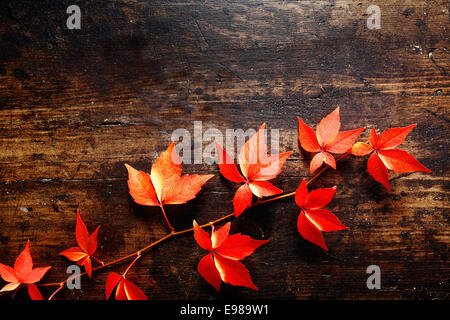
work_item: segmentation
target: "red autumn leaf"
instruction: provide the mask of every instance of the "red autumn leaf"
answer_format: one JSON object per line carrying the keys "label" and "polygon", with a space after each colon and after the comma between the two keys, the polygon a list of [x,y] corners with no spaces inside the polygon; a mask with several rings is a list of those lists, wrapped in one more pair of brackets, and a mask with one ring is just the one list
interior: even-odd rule
{"label": "red autumn leaf", "polygon": [[389,182],[388,169],[396,172],[403,173],[422,171],[431,173],[431,171],[416,160],[412,155],[405,151],[394,148],[401,144],[409,133],[417,124],[414,124],[406,127],[392,128],[385,131],[379,137],[373,127],[369,139],[369,143],[358,142],[352,147],[351,154],[358,156],[364,156],[372,153],[368,161],[368,170],[375,180],[383,184],[387,190],[390,190]]}
{"label": "red autumn leaf", "polygon": [[117,274],[112,272],[107,277],[105,293],[106,299],[109,299],[110,296],[115,287],[116,289],[115,294],[116,300],[149,300],[141,289],[140,289],[134,284],[125,278],[125,276]]}
{"label": "red autumn leaf", "polygon": [[147,206],[158,206],[162,207],[165,204],[182,204],[194,198],[201,189],[202,185],[208,181],[214,175],[192,175],[186,174],[181,176],[182,171],[180,162],[177,154],[174,148],[176,143],[172,142],[169,146],[167,150],[160,155],[152,166],[150,174],[135,169],[126,163],[125,165],[128,171],[128,185],[130,194],[136,203]]}
{"label": "red autumn leaf", "polygon": [[370,154],[373,150],[373,148],[369,144],[361,142],[357,142],[352,146],[351,153],[356,156],[364,156]]}
{"label": "red autumn leaf", "polygon": [[307,125],[298,117],[298,138],[302,148],[311,153],[317,153],[313,158],[310,165],[310,172],[313,173],[315,171],[324,163],[336,170],[336,163],[334,157],[330,154],[341,154],[350,150],[358,137],[365,128],[361,128],[353,130],[339,132],[340,127],[339,106],[335,110],[320,121],[316,128],[316,133],[314,133],[313,129]]}
{"label": "red autumn leaf", "polygon": [[73,247],[66,250],[59,254],[66,257],[70,260],[76,262],[79,266],[84,266],[87,274],[91,279],[92,271],[92,264],[91,257],[97,260],[93,256],[97,248],[97,234],[100,227],[99,225],[95,230],[90,236],[86,227],[82,220],[78,209],[77,212],[76,237],[77,244],[78,242],[78,247]]}
{"label": "red autumn leaf", "polygon": [[233,200],[234,211],[236,218],[246,209],[251,206],[252,200],[252,194],[259,198],[276,195],[282,192],[282,190],[274,186],[268,181],[276,177],[281,171],[283,165],[292,152],[289,152],[267,156],[266,151],[267,147],[264,138],[265,123],[263,124],[255,135],[254,135],[242,146],[238,156],[241,174],[234,163],[231,156],[217,143],[216,144],[219,156],[219,168],[222,175],[230,181],[244,184],[238,188]]}
{"label": "red autumn leaf", "polygon": [[325,250],[328,250],[323,237],[322,232],[327,232],[346,229],[349,229],[340,222],[336,216],[329,211],[322,208],[328,204],[333,198],[336,188],[324,188],[318,189],[308,192],[305,180],[303,179],[295,195],[295,200],[297,204],[301,209],[297,224],[298,232],[307,240],[319,246]]}
{"label": "red autumn leaf", "polygon": [[28,284],[27,287],[29,294],[32,300],[44,300],[42,295],[39,290],[35,284]]}
{"label": "red autumn leaf", "polygon": [[239,234],[234,234],[229,237],[230,223],[226,224],[216,231],[213,230],[211,236],[197,224],[194,219],[194,236],[199,246],[211,252],[201,259],[198,265],[198,273],[219,292],[222,281],[231,285],[248,287],[255,290],[259,290],[254,284],[248,271],[244,265],[239,261],[252,254],[256,248],[268,242],[270,240],[255,240],[247,236]]}
{"label": "red autumn leaf", "polygon": [[17,289],[22,284],[26,284],[30,295],[31,299],[36,300],[42,300],[42,296],[34,283],[39,282],[45,274],[52,266],[45,267],[33,268],[33,263],[29,248],[30,244],[28,240],[24,249],[15,261],[14,268],[0,263],[0,275],[2,279],[8,283],[0,291],[1,292],[11,291]]}
{"label": "red autumn leaf", "polygon": [[129,176],[128,183],[130,193],[136,203],[149,206],[159,206],[165,204],[181,204],[193,199],[200,190],[202,185],[214,175],[190,175],[186,174],[181,177],[181,164],[174,148],[176,143],[172,142],[166,151],[159,156],[152,167],[150,174],[137,170],[127,164],[125,165],[128,171]]}

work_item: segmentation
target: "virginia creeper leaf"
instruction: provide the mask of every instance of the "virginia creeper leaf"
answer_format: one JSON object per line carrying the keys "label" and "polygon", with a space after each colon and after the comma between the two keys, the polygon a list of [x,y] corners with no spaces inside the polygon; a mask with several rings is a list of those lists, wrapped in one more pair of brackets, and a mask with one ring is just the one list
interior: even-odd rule
{"label": "virginia creeper leaf", "polygon": [[159,206],[165,204],[182,204],[194,198],[200,190],[203,184],[214,175],[190,175],[186,174],[181,176],[182,171],[180,162],[177,154],[175,150],[175,144],[173,141],[169,146],[167,150],[160,155],[152,166],[150,174],[137,170],[125,163],[128,173],[128,185],[130,194],[136,203],[148,206]]}
{"label": "virginia creeper leaf", "polygon": [[251,206],[252,200],[252,192],[247,182],[241,186],[237,190],[233,199],[234,212],[236,217],[237,217],[246,209]]}
{"label": "virginia creeper leaf", "polygon": [[298,138],[302,148],[308,152],[317,153],[312,159],[310,165],[310,172],[313,173],[324,163],[336,170],[336,162],[331,153],[336,154],[341,154],[350,151],[354,143],[361,133],[366,128],[361,128],[353,130],[339,132],[341,124],[340,125],[339,106],[336,109],[320,121],[316,128],[316,132],[314,133],[313,129],[307,125],[299,118],[298,119],[299,130],[298,131]]}
{"label": "virginia creeper leaf", "polygon": [[372,153],[368,160],[367,164],[369,173],[370,173],[375,180],[383,184],[388,191],[390,191],[389,180],[388,172],[386,167],[379,157],[377,153]]}
{"label": "virginia creeper leaf", "polygon": [[27,288],[30,296],[32,300],[43,300],[43,297],[38,288],[35,284],[34,284],[31,283],[27,285]]}
{"label": "virginia creeper leaf", "polygon": [[237,167],[232,161],[232,157],[217,143],[217,148],[219,155],[219,166],[221,174],[227,179],[233,182],[244,183],[236,192],[233,201],[234,212],[237,217],[246,209],[252,205],[252,193],[259,198],[276,195],[283,191],[267,181],[276,177],[281,171],[283,165],[292,152],[288,152],[280,154],[270,155],[266,155],[267,146],[265,140],[265,123],[259,129],[241,148],[238,157],[241,174],[238,170]]}
{"label": "virginia creeper leaf", "polygon": [[382,150],[378,151],[378,154],[383,163],[387,168],[396,172],[403,173],[422,171],[430,173],[431,171],[418,162],[413,156],[406,151],[397,149],[389,149],[387,150]]}
{"label": "virginia creeper leaf", "polygon": [[92,275],[92,264],[91,259],[96,251],[97,247],[97,234],[100,227],[99,225],[94,232],[90,236],[86,227],[81,217],[79,210],[77,210],[76,238],[79,247],[73,247],[66,250],[59,254],[66,257],[70,260],[76,262],[79,266],[84,266],[87,273],[90,279]]}
{"label": "virginia creeper leaf", "polygon": [[341,223],[337,217],[329,211],[321,208],[327,205],[332,199],[335,193],[336,187],[316,189],[310,192],[308,192],[305,179],[303,179],[295,194],[295,198],[297,205],[302,209],[298,218],[297,225],[298,232],[307,240],[319,246],[325,250],[328,250],[323,237],[322,232],[326,232],[347,229],[347,227]]}
{"label": "virginia creeper leaf", "polygon": [[414,124],[406,127],[392,128],[385,131],[378,136],[373,127],[369,139],[369,144],[357,142],[352,148],[351,153],[357,156],[364,156],[374,152],[368,159],[367,166],[369,172],[375,180],[383,184],[388,191],[390,191],[389,178],[387,169],[402,173],[414,172],[421,171],[431,173],[431,171],[415,159],[412,155],[405,151],[394,148],[401,144],[409,133],[417,124]]}
{"label": "virginia creeper leaf", "polygon": [[113,272],[108,275],[105,288],[105,295],[108,300],[110,296],[115,287],[116,289],[115,296],[116,300],[148,300],[148,299],[142,290],[138,288],[138,287],[123,276]]}
{"label": "virginia creeper leaf", "polygon": [[[249,272],[243,264],[238,261],[243,259],[253,253],[255,249],[269,241],[270,240],[255,240],[240,234],[229,235],[231,223],[227,223],[218,230],[211,233],[211,248],[206,250],[211,252],[201,259],[198,265],[198,271],[202,277],[218,291],[220,290],[220,285],[222,281],[229,284],[242,286],[258,290],[251,279]],[[194,228],[194,237],[198,244],[204,249],[209,248],[209,244],[206,240],[205,232],[194,220],[193,224]]]}
{"label": "virginia creeper leaf", "polygon": [[34,283],[39,282],[52,266],[45,267],[33,268],[33,263],[30,251],[30,243],[28,240],[24,250],[20,254],[15,261],[14,268],[0,263],[0,277],[8,283],[0,291],[1,292],[12,291],[18,288],[22,284],[27,284],[29,294],[32,300],[42,300],[42,296]]}
{"label": "virginia creeper leaf", "polygon": [[340,127],[339,106],[335,110],[321,120],[317,126],[316,131],[317,138],[319,145],[323,148],[336,137],[339,132]]}
{"label": "virginia creeper leaf", "polygon": [[387,130],[380,134],[380,135],[378,139],[378,149],[383,150],[393,149],[394,148],[401,144],[409,133],[417,124],[416,124],[411,125],[406,127],[394,128],[392,128]]}
{"label": "virginia creeper leaf", "polygon": [[365,143],[361,142],[357,142],[352,146],[351,153],[356,156],[364,156],[370,154],[373,150],[373,149],[370,144]]}

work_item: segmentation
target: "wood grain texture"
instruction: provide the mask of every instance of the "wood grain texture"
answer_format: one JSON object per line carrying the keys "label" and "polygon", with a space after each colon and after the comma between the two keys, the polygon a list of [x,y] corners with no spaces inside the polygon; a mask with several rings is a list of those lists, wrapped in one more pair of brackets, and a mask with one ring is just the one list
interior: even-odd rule
{"label": "wood grain texture", "polygon": [[[224,284],[219,294],[200,277],[195,268],[205,251],[198,247],[191,234],[173,238],[149,252],[132,269],[127,277],[143,289],[150,299],[213,299],[234,298],[257,299],[448,299],[450,269],[448,264],[449,224],[448,126],[449,120],[449,1],[376,1],[381,9],[381,30],[366,29],[367,8],[373,1],[185,1],[91,0],[79,2],[82,12],[82,30],[66,29],[66,8],[75,1],[3,1],[0,14],[0,262],[11,265],[29,238],[36,266],[53,265],[44,282],[63,281],[68,261],[57,254],[75,244],[76,208],[80,208],[90,232],[100,224],[98,257],[108,261],[128,254],[165,235],[169,231],[158,209],[135,205],[127,191],[125,162],[148,172],[156,156],[168,146],[173,130],[184,127],[192,132],[194,121],[203,121],[203,129],[255,129],[265,121],[269,129],[280,129],[280,151],[294,151],[274,184],[289,192],[295,190],[302,178],[308,176],[309,155],[300,151],[297,141],[297,115],[311,125],[340,105],[343,129],[375,126],[380,131],[393,127],[419,123],[402,145],[434,173],[390,174],[392,190],[390,194],[366,172],[366,159],[352,158],[343,160],[336,171],[327,171],[313,187],[338,185],[338,192],[329,207],[351,230],[326,234],[328,253],[300,238],[295,227],[299,211],[292,198],[252,208],[233,222],[232,233],[241,232],[255,238],[272,240],[245,261],[260,292]],[[231,212],[236,185],[223,180],[214,164],[183,165],[184,172],[215,173],[196,199],[185,205],[166,207],[175,229],[189,228],[194,218],[202,224]],[[104,284],[108,271],[124,272],[126,262],[97,273],[92,280],[83,277],[82,290],[61,290],[58,299],[104,299]],[[382,290],[368,290],[366,268],[373,263],[381,267]],[[46,297],[52,290],[44,287]]]}

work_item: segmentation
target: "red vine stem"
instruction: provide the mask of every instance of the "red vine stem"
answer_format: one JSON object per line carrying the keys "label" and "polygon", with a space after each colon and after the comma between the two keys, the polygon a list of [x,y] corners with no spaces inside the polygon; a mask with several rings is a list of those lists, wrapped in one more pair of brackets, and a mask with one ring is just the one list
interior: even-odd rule
{"label": "red vine stem", "polygon": [[167,224],[173,233],[175,231],[171,224],[170,223],[164,209],[163,204],[160,204],[160,207],[162,212]]}
{"label": "red vine stem", "polygon": [[[136,257],[134,261],[130,264],[130,268],[139,257],[145,252],[162,242],[172,237],[191,232],[193,231],[193,227],[188,229],[177,231],[171,226],[162,206],[161,204],[161,209],[168,225],[172,231],[168,234],[137,251],[115,260],[103,264],[92,269],[92,271],[96,271],[131,258]],[[39,284],[39,286],[59,286],[59,288],[54,292],[50,298],[52,298],[57,292],[63,288],[64,284],[68,281],[82,276],[86,274],[86,271],[75,276],[69,278],[61,282],[55,283],[49,283]],[[284,194],[271,198],[264,200],[259,200],[253,203],[249,208],[253,207],[257,205],[281,199],[295,195],[296,191]],[[228,219],[234,216],[234,212],[229,214],[215,220],[211,222],[201,225],[202,228],[207,227]],[[309,179],[306,183],[308,185],[314,181],[325,171],[330,167],[325,165],[319,172]],[[336,162],[341,160],[351,154],[349,153],[345,153],[335,160]]]}
{"label": "red vine stem", "polygon": [[57,290],[53,292],[51,296],[47,299],[49,300],[53,300],[52,299],[58,292],[64,288],[64,285],[60,285]]}
{"label": "red vine stem", "polygon": [[135,263],[141,256],[140,254],[138,255],[137,255],[135,259],[132,262],[127,268],[125,272],[121,275],[125,278],[126,275],[131,268]]}

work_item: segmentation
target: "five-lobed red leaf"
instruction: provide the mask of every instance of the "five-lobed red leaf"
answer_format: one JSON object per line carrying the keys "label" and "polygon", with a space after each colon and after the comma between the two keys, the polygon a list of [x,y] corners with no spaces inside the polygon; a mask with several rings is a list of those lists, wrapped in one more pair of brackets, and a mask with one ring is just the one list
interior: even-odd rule
{"label": "five-lobed red leaf", "polygon": [[142,290],[135,285],[124,277],[116,273],[113,272],[108,275],[105,288],[105,296],[107,301],[111,295],[112,291],[116,288],[115,296],[116,300],[148,300],[148,299]]}
{"label": "five-lobed red leaf", "polygon": [[210,243],[206,239],[207,233],[194,220],[193,224],[194,228],[194,238],[201,247],[211,252],[201,259],[198,265],[198,270],[201,276],[218,291],[220,290],[220,285],[222,281],[229,284],[242,286],[258,290],[254,284],[246,267],[238,261],[252,254],[256,248],[268,242],[270,240],[255,240],[240,234],[236,234],[229,236],[230,224],[229,222],[216,231],[213,230]]}
{"label": "five-lobed red leaf", "polygon": [[33,268],[33,263],[30,251],[30,243],[28,240],[24,250],[20,254],[15,261],[14,268],[8,266],[0,263],[0,277],[8,283],[0,290],[0,292],[12,291],[18,288],[22,284],[27,284],[29,294],[32,300],[42,300],[42,296],[34,283],[39,282],[51,267],[50,266],[46,267]]}
{"label": "five-lobed red leaf", "polygon": [[414,158],[412,155],[405,151],[394,148],[401,144],[409,133],[417,124],[414,124],[406,127],[394,128],[386,130],[378,137],[375,128],[372,128],[369,140],[369,144],[359,142],[352,146],[351,153],[357,156],[364,156],[370,154],[367,164],[368,171],[376,181],[380,182],[390,192],[388,169],[401,173],[405,173],[421,171],[430,173],[431,171]]}
{"label": "five-lobed red leaf", "polygon": [[160,155],[152,166],[150,174],[135,169],[129,165],[125,163],[128,173],[128,185],[130,194],[136,203],[147,206],[159,206],[165,204],[182,204],[194,198],[201,189],[204,183],[213,177],[213,175],[190,175],[186,174],[181,176],[182,171],[178,156],[175,150],[175,144],[173,141],[169,146],[167,150]]}
{"label": "five-lobed red leaf", "polygon": [[91,259],[96,251],[97,247],[97,236],[100,226],[98,226],[94,232],[90,236],[81,216],[79,210],[77,210],[76,238],[79,247],[73,247],[63,251],[59,254],[66,257],[70,260],[75,262],[79,265],[84,267],[90,279],[92,275],[92,264]]}
{"label": "five-lobed red leaf", "polygon": [[245,209],[251,206],[252,200],[252,194],[259,198],[276,195],[282,193],[282,190],[274,186],[268,181],[276,177],[281,171],[283,165],[292,152],[288,152],[280,154],[270,155],[266,155],[267,146],[265,140],[265,123],[259,129],[241,148],[238,156],[241,173],[239,171],[233,161],[231,156],[218,144],[216,144],[219,157],[219,168],[222,175],[230,181],[244,184],[239,187],[235,194],[233,201],[234,213],[237,218]]}
{"label": "five-lobed red leaf", "polygon": [[323,237],[322,232],[327,232],[346,229],[348,228],[340,222],[338,218],[329,211],[322,208],[328,204],[332,199],[335,193],[336,187],[316,189],[310,192],[308,192],[305,179],[303,179],[295,194],[295,200],[297,205],[302,209],[298,218],[297,225],[298,232],[307,240],[319,246],[325,250],[328,250]]}
{"label": "five-lobed red leaf", "polygon": [[310,173],[315,172],[324,163],[336,170],[336,162],[334,157],[331,153],[336,154],[340,154],[348,152],[352,149],[352,146],[356,140],[365,128],[361,128],[353,130],[339,132],[341,124],[340,125],[339,106],[336,109],[320,121],[316,128],[316,132],[314,133],[313,129],[307,125],[298,117],[298,139],[303,149],[309,152],[316,153],[313,157],[310,164]]}

